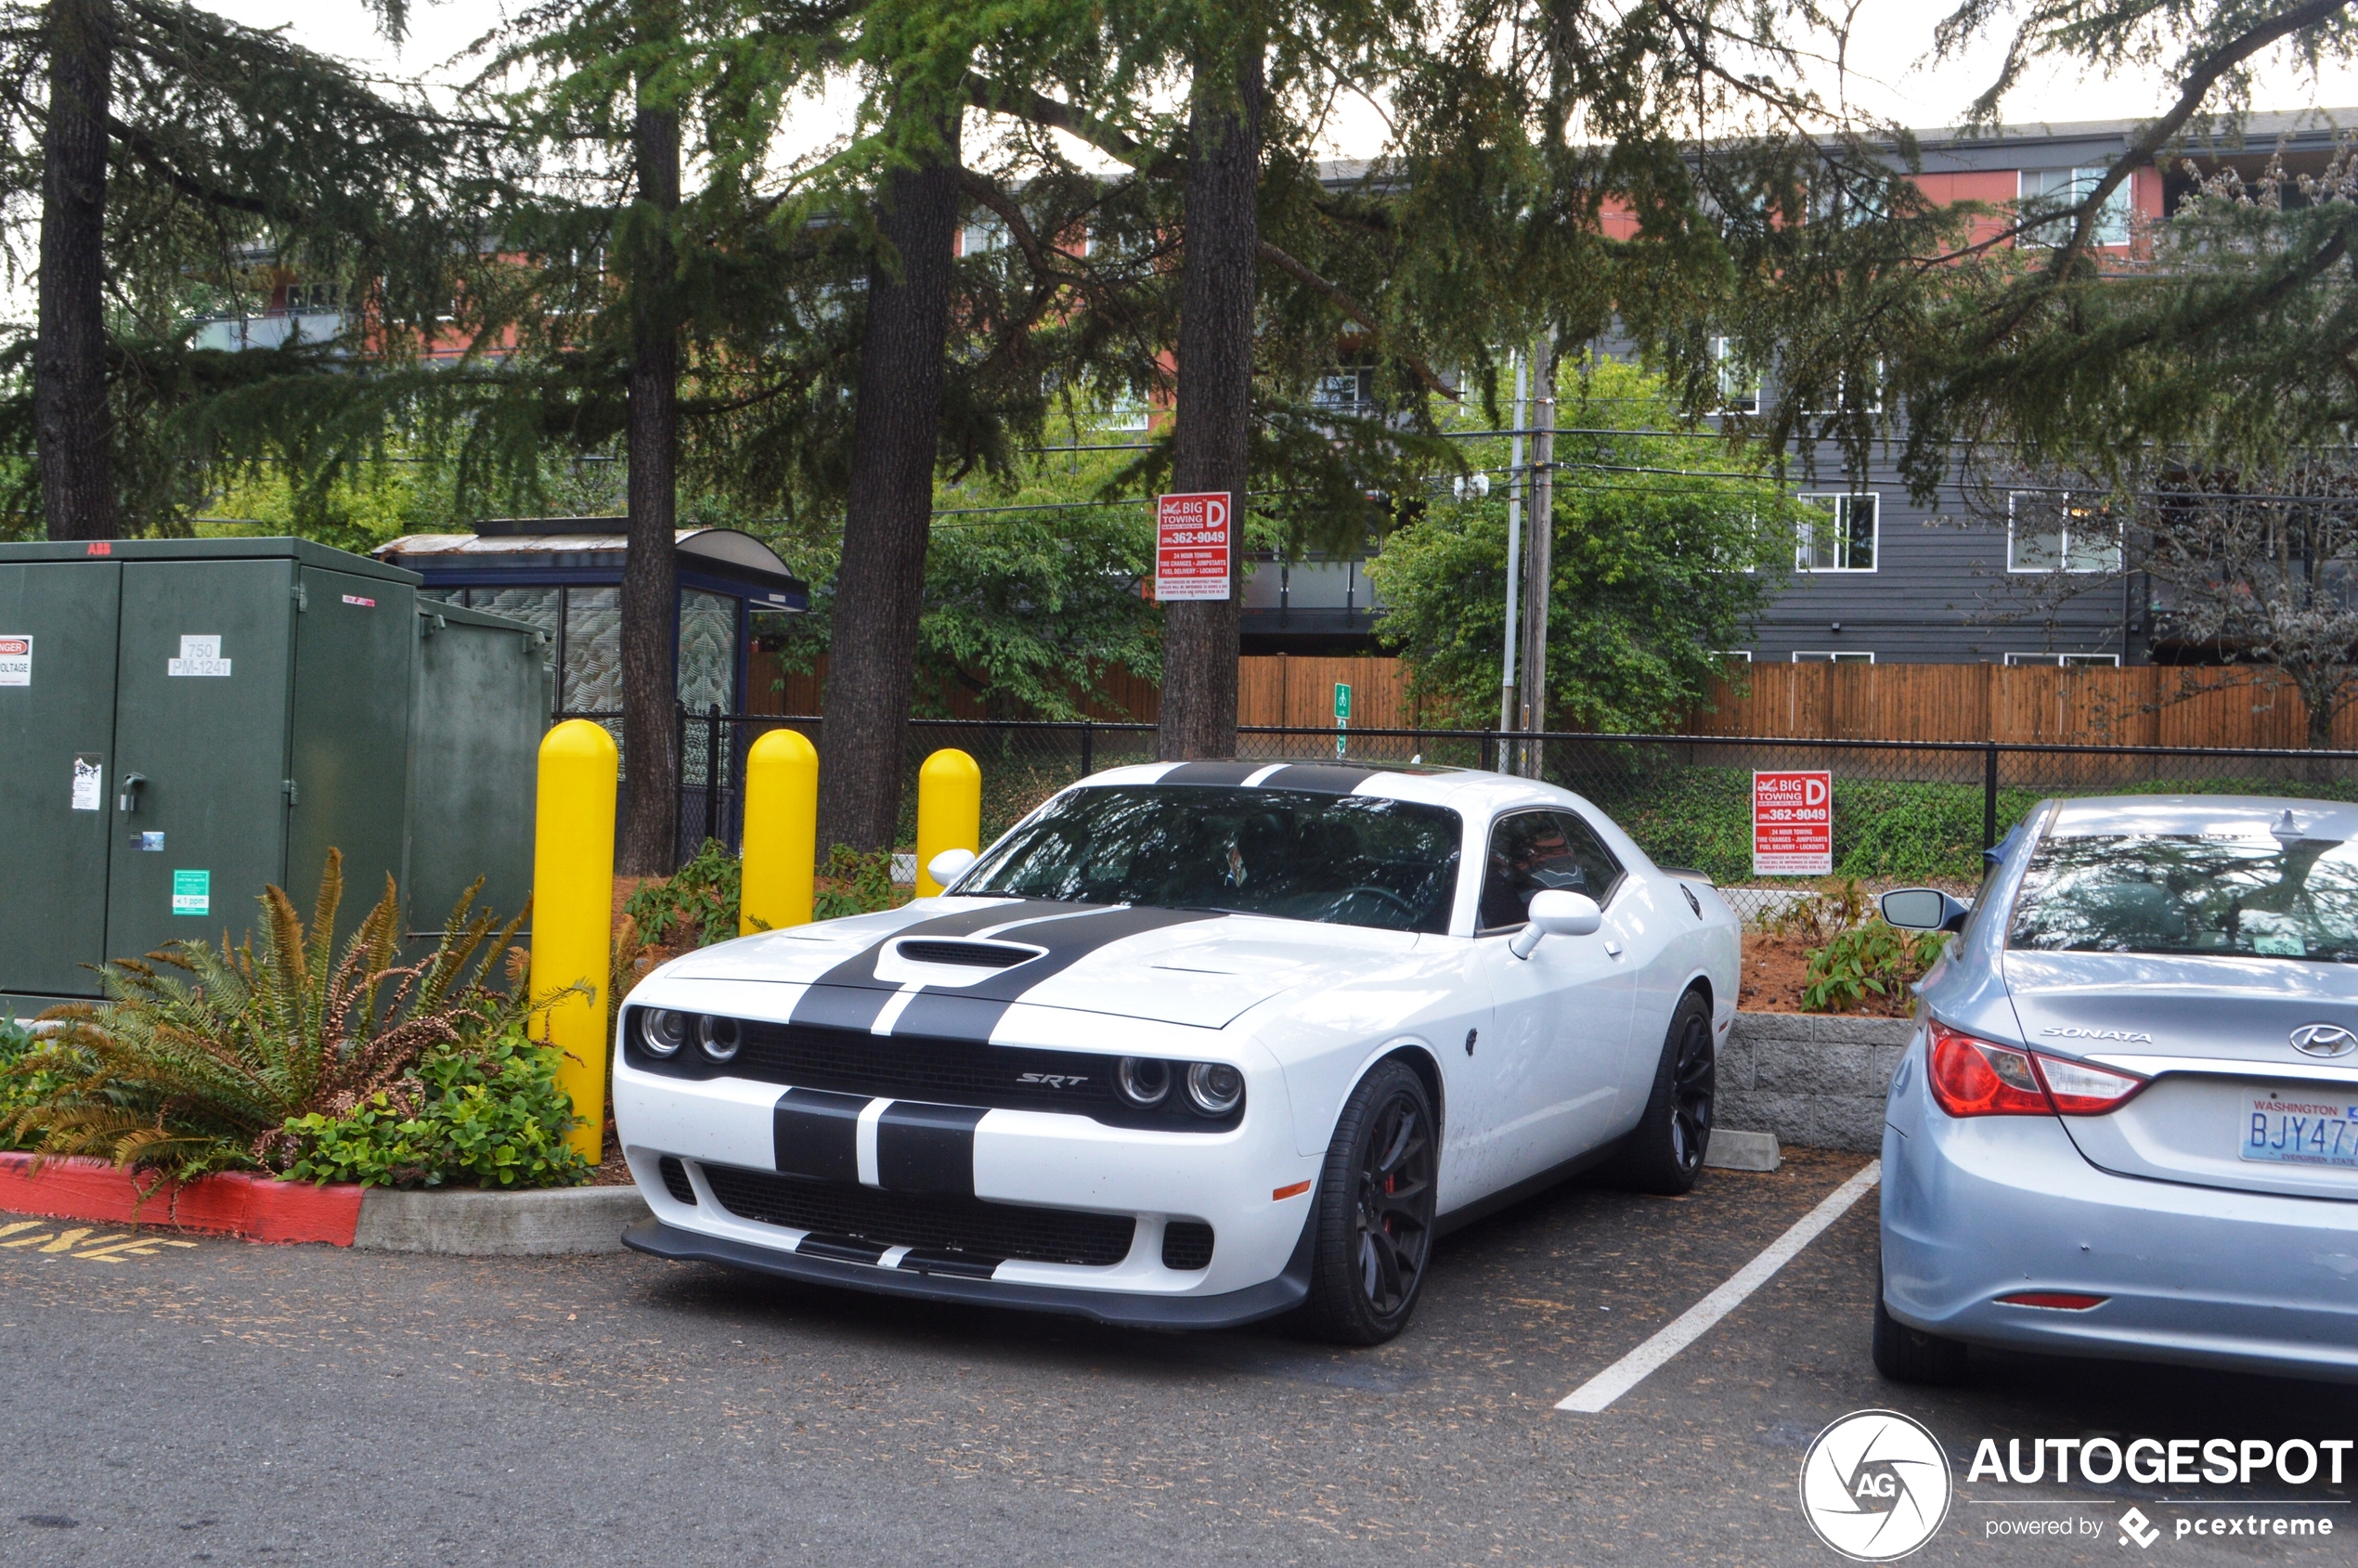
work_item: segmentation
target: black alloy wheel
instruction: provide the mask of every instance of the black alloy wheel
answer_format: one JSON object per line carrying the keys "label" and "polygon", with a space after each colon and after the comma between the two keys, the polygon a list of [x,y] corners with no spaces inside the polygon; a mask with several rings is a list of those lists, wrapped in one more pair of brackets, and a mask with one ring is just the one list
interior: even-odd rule
{"label": "black alloy wheel", "polygon": [[1681,999],[1668,1028],[1647,1106],[1613,1166],[1611,1173],[1625,1185],[1643,1192],[1676,1196],[1692,1189],[1708,1146],[1716,1105],[1716,1060],[1710,1004],[1700,991],[1691,991]]}
{"label": "black alloy wheel", "polygon": [[1420,1292],[1432,1242],[1438,1153],[1437,1126],[1425,1083],[1414,1071],[1395,1060],[1379,1065],[1354,1091],[1339,1121],[1320,1182],[1314,1276],[1306,1313],[1317,1333],[1339,1343],[1373,1344],[1390,1339],[1406,1326]]}

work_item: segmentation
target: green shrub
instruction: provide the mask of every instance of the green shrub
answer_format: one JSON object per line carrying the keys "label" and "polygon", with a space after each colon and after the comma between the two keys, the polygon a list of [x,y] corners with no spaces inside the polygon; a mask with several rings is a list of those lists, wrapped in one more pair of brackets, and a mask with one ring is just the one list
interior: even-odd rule
{"label": "green shrub", "polygon": [[[740,935],[742,860],[717,841],[707,839],[697,854],[670,877],[638,888],[625,902],[627,941],[617,940],[616,999],[628,993],[620,965],[625,957],[636,958],[638,945],[673,950],[708,946]],[[909,899],[891,883],[891,855],[887,852],[862,853],[838,844],[817,870],[813,891],[813,920],[823,920],[893,908]]]}
{"label": "green shrub", "polygon": [[23,1069],[21,1065],[41,1044],[37,1037],[10,1019],[0,1021],[0,1150],[27,1149],[37,1147],[41,1134],[31,1129],[20,1135],[16,1127],[20,1115],[41,1102],[71,1075],[78,1076],[84,1069],[77,1063],[72,1069]]}
{"label": "green shrub", "polygon": [[404,1079],[340,1116],[313,1112],[286,1124],[299,1153],[286,1173],[292,1179],[408,1187],[459,1185],[508,1188],[577,1186],[588,1179],[590,1166],[567,1140],[577,1120],[556,1078],[561,1051],[535,1043],[516,1028],[485,1045],[456,1044],[428,1053]]}
{"label": "green shrub", "polygon": [[625,901],[625,913],[635,922],[640,939],[654,946],[673,948],[707,946],[739,935],[741,902],[741,862],[720,843],[707,838],[693,857],[668,878],[642,886]]}
{"label": "green shrub", "polygon": [[1947,940],[1947,933],[1911,934],[1887,925],[1878,914],[1836,934],[1826,945],[1807,952],[1807,981],[1801,999],[1805,1012],[1845,1012],[1860,1006],[1872,995],[1895,1011],[1906,1001],[1908,986],[1922,976],[1937,958]]}
{"label": "green shrub", "polygon": [[12,1094],[22,1096],[7,1131],[44,1156],[94,1155],[183,1179],[230,1167],[282,1170],[293,1156],[285,1124],[315,1111],[339,1113],[402,1079],[429,1049],[500,1036],[535,1010],[523,994],[485,985],[524,918],[495,933],[492,914],[473,909],[474,888],[453,910],[433,952],[413,965],[394,964],[403,923],[393,882],[338,954],[330,944],[343,888],[340,853],[330,849],[308,933],[284,892],[273,886],[261,897],[262,934],[236,949],[184,940],[141,960],[116,960],[99,970],[105,1001],[61,1005],[44,1017],[61,1025],[4,1069]]}
{"label": "green shrub", "polygon": [[887,910],[907,901],[910,896],[900,892],[891,880],[891,854],[883,851],[863,853],[841,845],[834,846],[826,863],[820,869],[814,888],[813,919],[823,920]]}

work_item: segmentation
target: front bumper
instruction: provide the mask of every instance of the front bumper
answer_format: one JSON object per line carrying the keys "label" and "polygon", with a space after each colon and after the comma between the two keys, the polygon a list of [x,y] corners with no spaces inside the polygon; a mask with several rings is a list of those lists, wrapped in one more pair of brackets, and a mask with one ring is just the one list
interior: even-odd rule
{"label": "front bumper", "polygon": [[[1080,1313],[1109,1322],[1210,1327],[1275,1315],[1299,1303],[1307,1289],[1306,1244],[1319,1159],[1295,1150],[1289,1109],[1276,1070],[1251,1071],[1244,1119],[1225,1130],[1193,1133],[1114,1127],[1075,1113],[960,1108],[823,1094],[736,1078],[689,1080],[645,1072],[618,1057],[615,1070],[615,1120],[634,1177],[658,1225],[631,1240],[643,1251],[754,1267],[797,1278],[913,1296]],[[953,1234],[963,1213],[986,1229],[1059,1222],[1044,1210],[1098,1227],[1117,1218],[1128,1227],[1091,1251],[1023,1251]],[[1210,1263],[1194,1266],[1166,1245],[1182,1224],[1211,1226]],[[933,1234],[896,1233],[923,1217]],[[810,1217],[852,1213],[860,1224]]]}
{"label": "front bumper", "polygon": [[928,1301],[983,1305],[1077,1316],[1116,1326],[1178,1329],[1218,1329],[1259,1321],[1298,1308],[1308,1296],[1315,1227],[1306,1222],[1283,1272],[1255,1286],[1212,1295],[1179,1295],[1003,1282],[904,1271],[794,1252],[698,1233],[651,1217],[626,1229],[621,1239],[633,1250],[674,1260],[719,1263],[795,1280]]}
{"label": "front bumper", "polygon": [[[1920,1039],[1896,1078],[1884,1145],[1881,1238],[1884,1301],[1894,1318],[1924,1331],[1975,1343],[2047,1353],[2158,1361],[2358,1381],[2358,1203],[2227,1190],[2112,1174],[2089,1164],[2054,1117],[1950,1118],[1932,1104],[1924,1087]],[[2106,1298],[2084,1312],[2002,1304],[1996,1297],[2027,1291],[2079,1292]]]}

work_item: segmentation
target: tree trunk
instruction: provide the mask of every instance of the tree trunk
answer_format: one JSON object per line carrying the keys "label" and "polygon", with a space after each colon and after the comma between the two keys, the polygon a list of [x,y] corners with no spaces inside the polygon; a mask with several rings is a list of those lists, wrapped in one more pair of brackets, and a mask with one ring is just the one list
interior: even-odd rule
{"label": "tree trunk", "polygon": [[836,578],[823,698],[818,847],[823,854],[837,843],[868,852],[891,848],[898,826],[904,744],[924,587],[959,211],[960,116],[953,110],[940,128],[941,141],[934,156],[888,175],[878,202],[877,229],[886,246],[871,264],[841,565]]}
{"label": "tree trunk", "polygon": [[677,598],[675,544],[679,339],[672,296],[673,253],[667,227],[680,202],[680,130],[676,113],[642,105],[636,113],[633,139],[638,178],[639,217],[657,233],[641,232],[629,253],[633,344],[627,380],[628,543],[621,595],[624,756],[628,783],[620,859],[624,875],[667,875],[678,862],[680,760],[677,710]]}
{"label": "tree trunk", "polygon": [[1158,755],[1166,759],[1234,757],[1236,749],[1239,626],[1238,582],[1247,493],[1257,272],[1257,202],[1264,96],[1263,46],[1257,33],[1240,48],[1231,69],[1208,58],[1197,60],[1190,115],[1192,151],[1185,183],[1173,486],[1180,493],[1225,491],[1231,495],[1231,589],[1226,600],[1173,602],[1166,610]]}
{"label": "tree trunk", "polygon": [[103,247],[111,61],[116,23],[110,0],[51,0],[49,10],[49,115],[43,136],[43,195],[35,376],[35,439],[48,536],[53,539],[112,538],[120,532],[111,470],[103,309]]}

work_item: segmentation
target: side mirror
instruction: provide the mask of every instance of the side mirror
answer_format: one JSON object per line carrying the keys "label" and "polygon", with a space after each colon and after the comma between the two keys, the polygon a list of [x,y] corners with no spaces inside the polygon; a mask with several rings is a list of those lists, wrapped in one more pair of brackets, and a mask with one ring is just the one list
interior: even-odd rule
{"label": "side mirror", "polygon": [[952,848],[939,852],[927,864],[926,873],[936,884],[947,889],[980,858],[975,850],[962,848]]}
{"label": "side mirror", "polygon": [[1510,940],[1509,948],[1517,958],[1526,959],[1543,938],[1551,935],[1575,937],[1593,934],[1601,927],[1602,914],[1597,903],[1587,895],[1557,889],[1538,891],[1530,901],[1527,925]]}
{"label": "side mirror", "polygon": [[1924,931],[1955,931],[1961,929],[1971,912],[1971,907],[1935,888],[1907,888],[1884,893],[1879,901],[1882,916],[1887,925],[1902,929]]}

